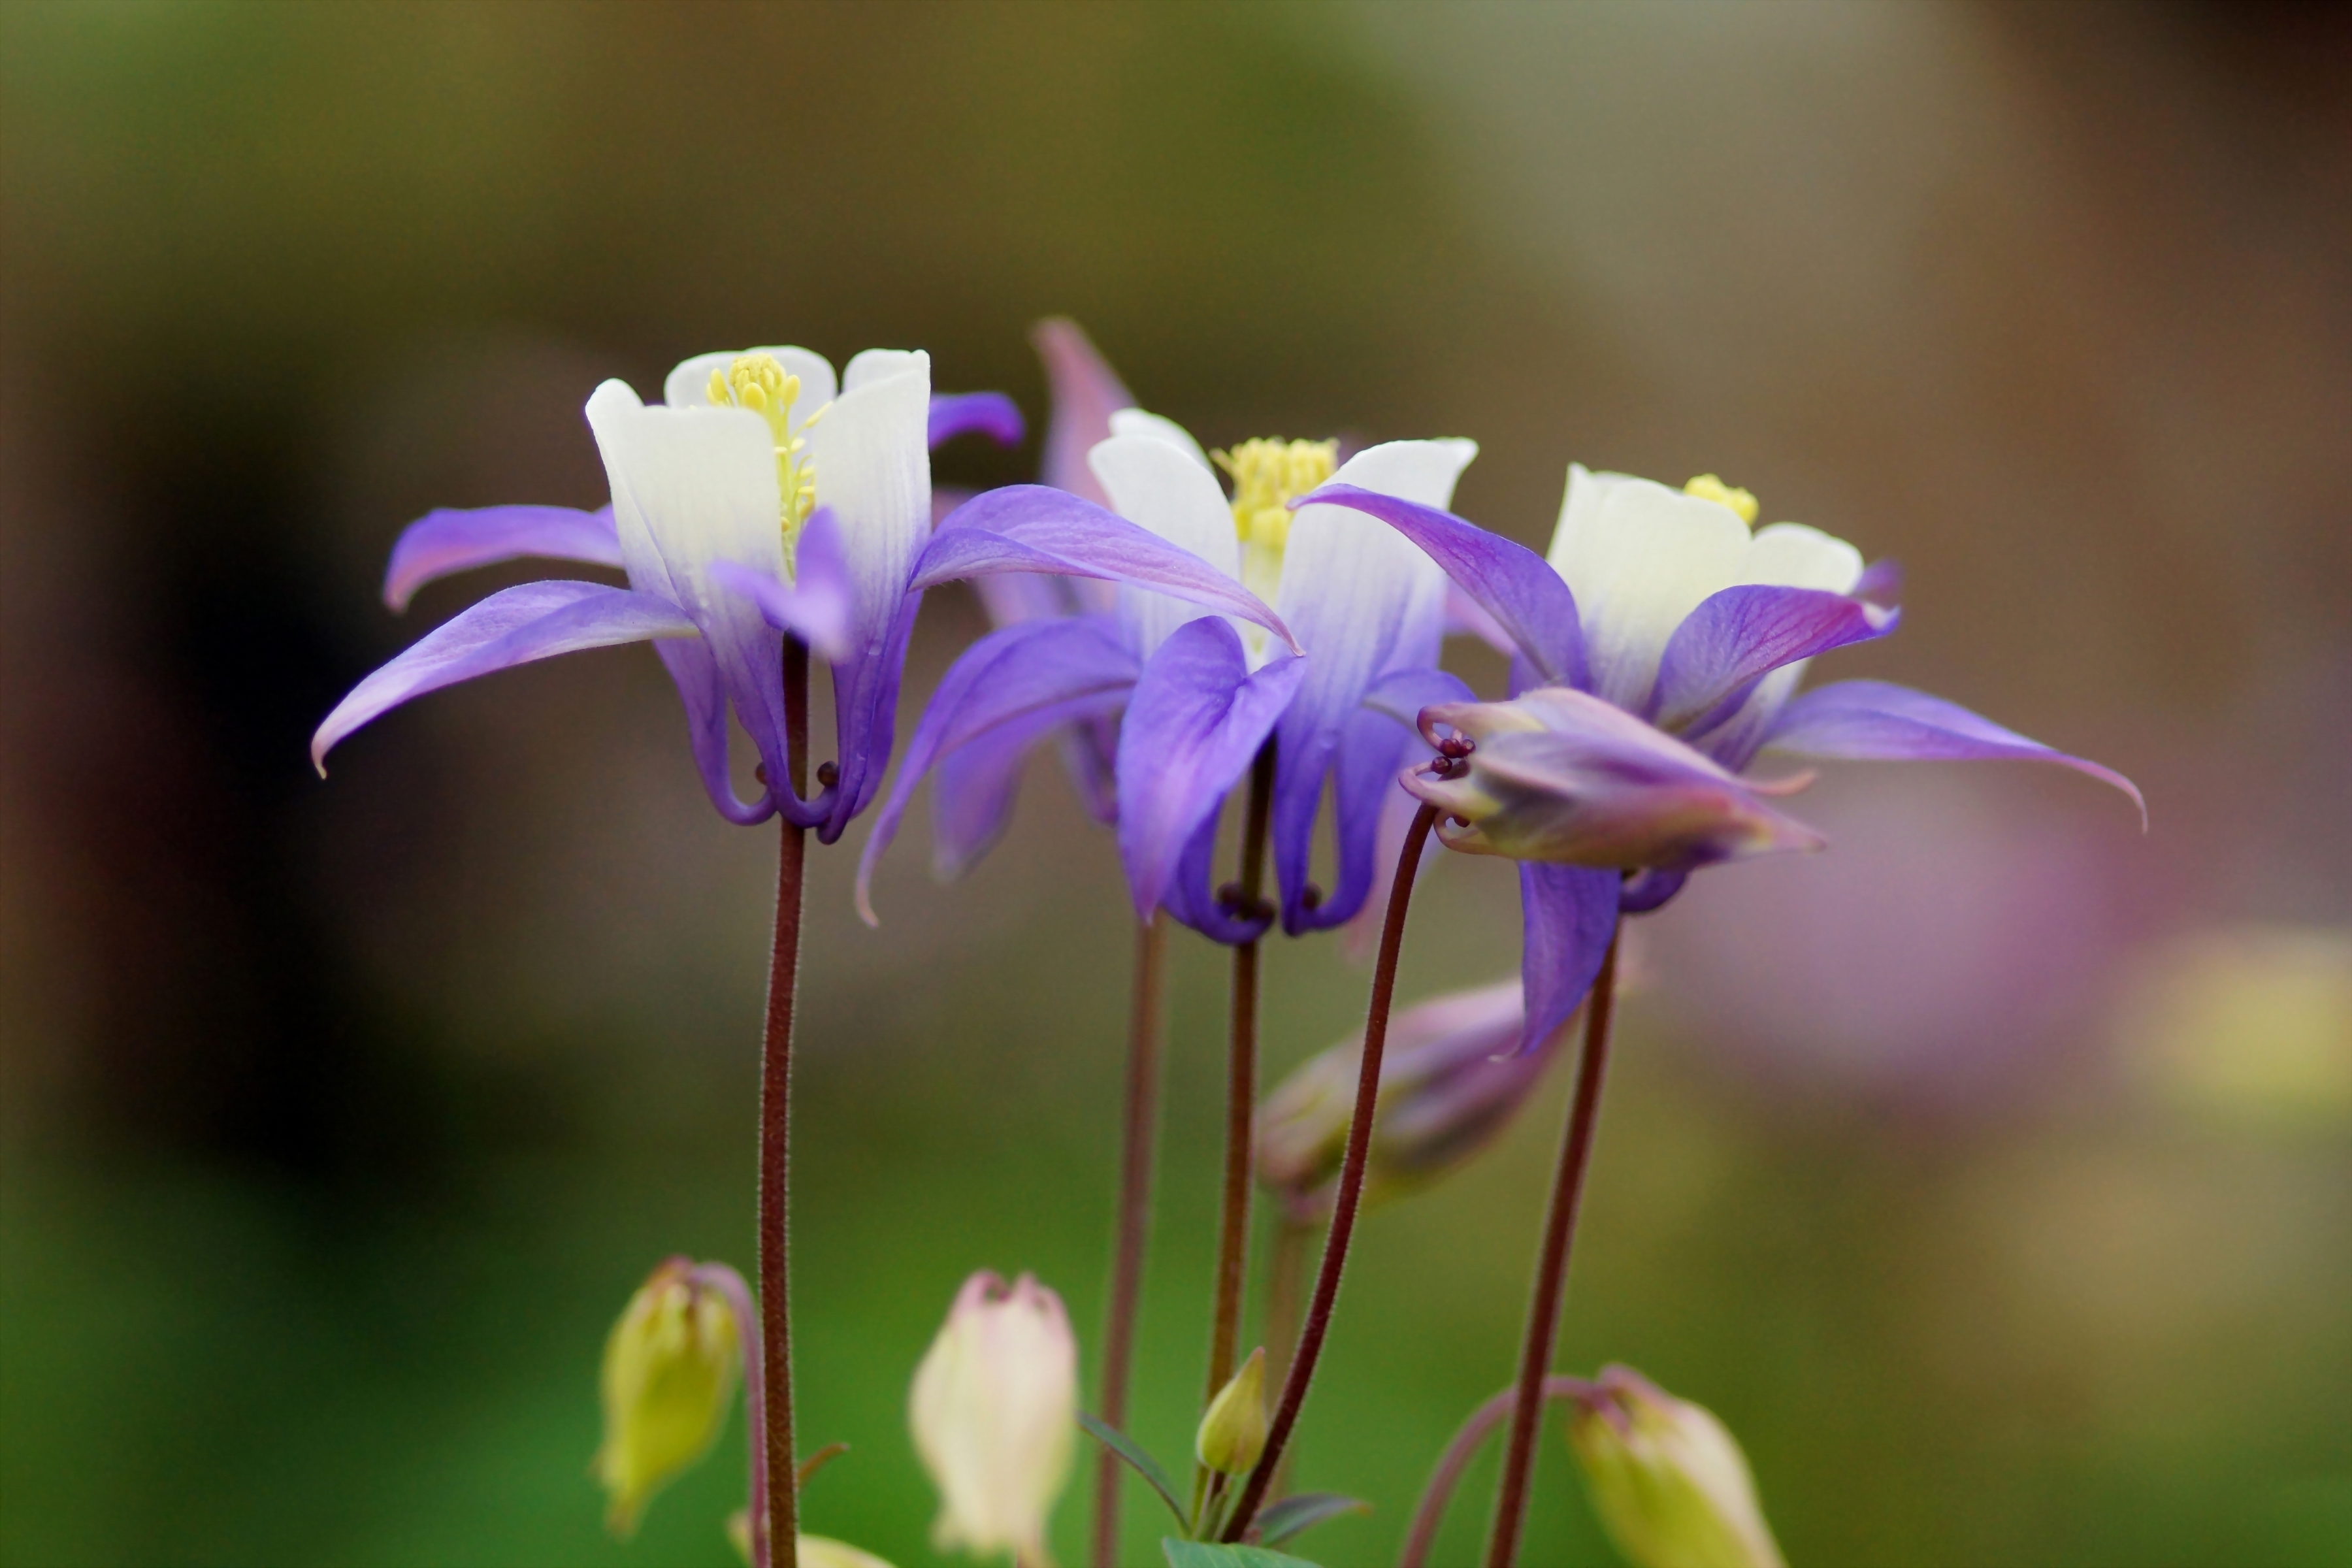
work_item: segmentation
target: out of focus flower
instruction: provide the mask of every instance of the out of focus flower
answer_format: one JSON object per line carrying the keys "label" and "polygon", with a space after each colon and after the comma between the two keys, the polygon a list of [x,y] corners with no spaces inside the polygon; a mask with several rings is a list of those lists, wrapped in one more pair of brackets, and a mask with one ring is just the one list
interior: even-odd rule
{"label": "out of focus flower", "polygon": [[[1520,984],[1506,982],[1433,998],[1401,1012],[1391,1022],[1365,1191],[1366,1202],[1378,1202],[1436,1180],[1488,1146],[1523,1106],[1567,1037],[1565,1022],[1528,1053],[1516,1054],[1523,1016]],[[1266,1095],[1257,1114],[1255,1158],[1258,1179],[1281,1195],[1286,1215],[1301,1224],[1324,1218],[1345,1149],[1360,1063],[1361,1032],[1306,1061]]]}
{"label": "out of focus flower", "polygon": [[1265,1349],[1257,1346],[1211,1403],[1197,1429],[1195,1449],[1199,1461],[1211,1470],[1228,1476],[1244,1473],[1256,1464],[1267,1439],[1269,1426],[1265,1402]]}
{"label": "out of focus flower", "polygon": [[[802,1568],[893,1568],[887,1561],[854,1546],[830,1538],[803,1534],[797,1536],[797,1561]],[[728,1536],[747,1564],[753,1562],[749,1510],[739,1510],[727,1521]]]}
{"label": "out of focus flower", "polygon": [[[935,694],[866,848],[866,869],[883,851],[921,773],[971,750],[981,760],[960,765],[958,792],[1003,802],[1028,744],[1067,725],[1120,715],[1114,767],[1120,854],[1139,915],[1161,908],[1218,941],[1251,941],[1270,923],[1267,912],[1231,907],[1211,890],[1217,806],[1269,737],[1276,742],[1271,840],[1284,928],[1295,932],[1344,922],[1372,886],[1380,805],[1412,743],[1391,715],[1465,690],[1434,668],[1446,623],[1444,574],[1394,533],[1339,508],[1293,506],[1325,479],[1441,506],[1475,449],[1467,440],[1404,441],[1371,447],[1339,463],[1336,442],[1252,440],[1213,458],[1168,420],[1129,407],[1108,415],[1112,436],[1091,448],[1087,463],[1112,511],[1048,486],[1011,487],[979,497],[943,525],[926,559],[963,573],[1016,568],[1021,560],[1000,541],[1021,541],[1034,568],[1100,577],[1112,574],[1070,564],[1061,543],[1121,521],[1181,552],[1223,596],[1127,575],[1114,611],[1021,621],[974,645]],[[1334,795],[1338,876],[1328,897],[1307,879],[1315,826],[1327,788]],[[1215,479],[1221,466],[1233,480],[1230,499]],[[971,858],[957,846],[945,858],[960,865]]]}
{"label": "out of focus flower", "polygon": [[[383,595],[398,610],[423,584],[459,570],[530,555],[624,569],[629,587],[558,580],[510,587],[469,607],[361,682],[321,723],[311,746],[315,764],[349,733],[409,699],[464,680],[570,650],[653,640],[688,709],[691,746],[712,805],[731,822],[754,824],[779,811],[831,841],[878,791],[891,748],[898,683],[919,594],[910,591],[911,570],[930,530],[929,444],[971,430],[1018,440],[1019,414],[996,394],[933,399],[927,354],[871,349],[850,361],[838,393],[832,364],[803,348],[778,347],[698,355],[669,373],[663,405],[647,407],[619,380],[600,385],[585,409],[612,487],[613,504],[592,513],[541,505],[436,511],[406,529],[394,549]],[[840,759],[815,799],[801,800],[787,784],[781,652],[788,630],[833,666]],[[728,764],[730,709],[759,752],[766,788],[750,803],[736,796]]]}
{"label": "out of focus flower", "polygon": [[723,1425],[742,1359],[741,1326],[725,1295],[695,1278],[695,1266],[682,1258],[663,1263],[633,1297],[607,1339],[602,1377],[604,1436],[593,1467],[608,1497],[607,1526],[623,1537],[632,1533],[652,1494],[706,1454]]}
{"label": "out of focus flower", "polygon": [[2271,924],[2242,926],[2181,939],[2151,957],[2119,1020],[2120,1045],[2151,1086],[2184,1108],[2221,1120],[2278,1129],[2340,1127],[2352,1120],[2352,930]]}
{"label": "out of focus flower", "polygon": [[995,1273],[983,1271],[967,1280],[917,1372],[910,1394],[909,1423],[917,1450],[943,1501],[931,1535],[936,1547],[983,1555],[1008,1551],[1024,1568],[1051,1563],[1045,1542],[1047,1518],[1072,1469],[1076,1433],[1076,1348],[1062,1301],[1026,1273],[1010,1287]]}
{"label": "out of focus flower", "polygon": [[1707,1409],[1668,1394],[1629,1368],[1606,1367],[1591,1391],[1574,1403],[1569,1439],[1584,1470],[1596,1510],[1620,1550],[1639,1568],[1782,1568],[1783,1561],[1761,1510],[1747,1460],[1729,1431]]}
{"label": "out of focus flower", "polygon": [[1457,846],[1521,858],[1527,1047],[1566,1018],[1596,975],[1620,915],[1654,910],[1676,893],[1691,868],[1741,852],[1817,845],[1819,837],[1771,812],[1735,780],[1766,746],[1799,756],[1898,759],[2020,758],[2062,763],[2140,797],[2120,774],[2047,748],[1944,700],[1878,681],[1843,681],[1791,700],[1801,668],[1812,656],[1886,634],[1896,624],[1891,569],[1865,569],[1854,547],[1802,523],[1777,523],[1754,532],[1755,498],[1704,475],[1680,491],[1629,476],[1591,473],[1574,465],[1549,560],[1436,508],[1335,483],[1305,499],[1355,508],[1389,522],[1424,549],[1507,637],[1515,652],[1511,697],[1558,687],[1572,694],[1529,706],[1458,710],[1465,721],[1517,731],[1491,767],[1474,761],[1483,743],[1466,733],[1444,737],[1439,757],[1407,785],[1466,817]]}

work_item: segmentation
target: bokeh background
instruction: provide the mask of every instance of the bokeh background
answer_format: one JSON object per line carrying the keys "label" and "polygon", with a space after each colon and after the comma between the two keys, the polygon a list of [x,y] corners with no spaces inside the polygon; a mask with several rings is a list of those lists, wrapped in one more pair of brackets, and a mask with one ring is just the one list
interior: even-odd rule
{"label": "bokeh background", "polygon": [[[2010,767],[1841,768],[1804,803],[1832,854],[1713,873],[1643,932],[1559,1362],[1625,1361],[1720,1412],[1742,1436],[1798,1564],[2345,1564],[2352,1554],[2352,128],[2346,11],[2155,5],[60,5],[0,7],[0,1542],[8,1564],[719,1564],[742,1480],[735,1440],[614,1544],[587,1475],[601,1336],[633,1285],[668,1251],[751,1261],[755,1063],[773,833],[727,827],[702,801],[667,682],[641,649],[570,658],[433,697],[346,744],[326,784],[305,763],[308,731],[355,677],[509,573],[436,586],[397,620],[373,596],[395,531],[433,505],[604,499],[580,405],[607,374],[647,386],[688,352],[750,342],[928,346],[946,388],[1001,387],[1044,413],[1025,329],[1049,312],[1082,320],[1143,400],[1203,435],[1476,436],[1462,510],[1539,544],[1570,458],[1675,479],[1710,469],[1910,569],[1903,633],[1833,665],[1927,686],[2137,778],[2154,826],[2079,777]],[[902,1428],[906,1379],[967,1271],[1034,1269],[1065,1294],[1092,1356],[1106,1271],[1128,925],[1109,850],[1045,755],[1007,842],[964,884],[932,885],[919,832],[887,865],[874,932],[848,907],[856,832],[815,869],[794,1213],[804,1440],[854,1445],[807,1494],[811,1526],[918,1566],[932,1504]],[[1507,1379],[1564,1085],[1555,1079],[1479,1165],[1369,1220],[1297,1454],[1297,1479],[1380,1501],[1307,1543],[1349,1568],[1387,1561],[1424,1471],[1460,1415]],[[1138,1435],[1171,1457],[1188,1441],[1210,1280],[1223,970],[1180,941],[1160,1226],[1146,1303]],[[1431,879],[1405,964],[1408,996],[1510,973],[1517,934],[1507,872],[1456,861]],[[1345,1034],[1366,984],[1330,940],[1277,947],[1266,1002],[1270,1072]],[[1543,1453],[1529,1564],[1610,1563],[1556,1431]],[[961,590],[926,607],[906,717],[982,619]],[[1025,479],[1034,447],[943,453],[942,484]],[[1491,1456],[1461,1494],[1440,1561],[1469,1559],[1491,1496]],[[1062,1556],[1080,1556],[1083,1485],[1056,1517]],[[1156,1561],[1144,1498],[1129,1489],[1131,1555]]]}

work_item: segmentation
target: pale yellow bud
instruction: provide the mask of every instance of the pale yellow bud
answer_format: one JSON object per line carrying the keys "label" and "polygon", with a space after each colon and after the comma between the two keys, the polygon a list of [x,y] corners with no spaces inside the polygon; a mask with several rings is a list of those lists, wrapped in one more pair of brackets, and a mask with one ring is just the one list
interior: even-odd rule
{"label": "pale yellow bud", "polygon": [[1751,1475],[1739,1446],[1721,1422],[1705,1408],[1668,1394],[1627,1368],[1612,1366],[1603,1371],[1592,1395],[1578,1401],[1570,1424],[1569,1439],[1584,1468],[1596,1510],[1622,1552],[1638,1568],[1785,1568],[1761,1510]]}
{"label": "pale yellow bud", "polygon": [[608,1496],[608,1527],[624,1537],[633,1532],[646,1502],[663,1485],[701,1458],[719,1433],[731,1398],[741,1355],[740,1331],[731,1307],[718,1292],[696,1281],[689,1262],[676,1258],[664,1263],[635,1293],[608,1338],[601,1376],[605,1436],[592,1468]]}
{"label": "pale yellow bud", "polygon": [[1075,1455],[1077,1399],[1076,1345],[1059,1296],[1024,1274],[1010,1288],[994,1273],[982,1271],[968,1279],[916,1374],[910,1395],[909,1422],[916,1447],[943,1501],[932,1532],[935,1546],[984,1555],[1011,1552],[1024,1567],[1051,1564],[1045,1543],[1046,1520],[1068,1478]]}
{"label": "pale yellow bud", "polygon": [[[797,1560],[801,1568],[892,1568],[891,1564],[873,1554],[834,1539],[803,1534],[797,1536]],[[752,1561],[751,1527],[748,1510],[738,1510],[726,1522],[729,1538],[748,1565]]]}
{"label": "pale yellow bud", "polygon": [[1262,1346],[1255,1351],[1212,1402],[1196,1433],[1196,1454],[1203,1465],[1223,1475],[1238,1475],[1254,1468],[1264,1449],[1268,1433],[1268,1418],[1264,1399],[1265,1352]]}

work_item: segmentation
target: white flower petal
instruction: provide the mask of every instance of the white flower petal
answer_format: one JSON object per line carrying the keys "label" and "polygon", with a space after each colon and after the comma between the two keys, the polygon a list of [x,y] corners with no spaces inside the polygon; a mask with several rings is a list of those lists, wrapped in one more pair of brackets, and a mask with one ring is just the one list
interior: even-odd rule
{"label": "white flower petal", "polygon": [[1567,579],[1570,561],[1578,557],[1578,552],[1591,531],[1606,497],[1619,485],[1632,480],[1634,477],[1612,471],[1596,472],[1571,462],[1560,515],[1546,559]]}
{"label": "white flower petal", "polygon": [[1607,700],[1637,710],[1654,680],[1660,656],[1677,625],[1707,596],[1738,581],[1751,539],[1746,523],[1727,508],[1647,480],[1612,475],[1590,514],[1580,507],[1568,507],[1555,563],[1576,596],[1596,689]]}
{"label": "white flower petal", "polygon": [[1786,521],[1774,523],[1758,531],[1747,548],[1738,582],[1741,584],[1801,587],[1850,595],[1864,569],[1862,554],[1853,545],[1809,525]]}
{"label": "white flower petal", "polygon": [[842,384],[843,393],[856,391],[865,385],[919,370],[929,378],[929,356],[924,351],[903,351],[875,348],[863,351],[855,356],[845,368]]}
{"label": "white flower petal", "polygon": [[885,631],[905,594],[914,558],[929,534],[931,500],[927,428],[930,389],[929,359],[920,351],[902,355],[868,352],[851,363],[852,383],[821,420],[807,428],[810,458],[814,461],[816,505],[832,509],[839,522],[845,559],[857,597],[852,635],[861,643]]}
{"label": "white flower petal", "polygon": [[810,413],[824,406],[837,395],[834,369],[821,354],[795,346],[770,346],[744,350],[715,351],[693,356],[672,369],[665,382],[665,404],[675,408],[709,406],[708,385],[713,370],[725,373],[736,358],[748,354],[767,354],[776,359],[785,373],[799,377],[803,386],[795,409],[795,426]]}
{"label": "white flower petal", "polygon": [[624,427],[645,407],[632,388],[618,379],[608,379],[596,389],[585,406],[585,414],[607,469],[625,571],[634,589],[681,602],[661,557],[627,477],[622,458],[631,444]]}
{"label": "white flower petal", "polygon": [[[1088,464],[1118,514],[1200,557],[1225,575],[1239,580],[1240,553],[1233,510],[1212,472],[1178,445],[1156,433],[1116,434],[1088,452]],[[1203,613],[1202,606],[1124,584],[1118,589],[1121,621],[1138,655],[1148,658],[1174,629]],[[1124,415],[1112,416],[1115,429]]]}
{"label": "white flower petal", "polygon": [[[1286,543],[1276,609],[1315,658],[1307,687],[1357,689],[1396,663],[1399,650],[1410,650],[1413,662],[1434,664],[1443,634],[1445,574],[1427,554],[1386,523],[1349,508],[1315,504],[1295,511]],[[1366,448],[1339,467],[1331,482],[1349,484],[1439,509],[1449,507],[1459,475],[1478,452],[1475,441],[1456,438],[1391,442]]]}
{"label": "white flower petal", "polygon": [[1185,452],[1200,468],[1213,474],[1213,466],[1204,451],[1188,431],[1171,420],[1136,407],[1114,412],[1109,418],[1113,437],[1139,437],[1157,439],[1173,446]]}

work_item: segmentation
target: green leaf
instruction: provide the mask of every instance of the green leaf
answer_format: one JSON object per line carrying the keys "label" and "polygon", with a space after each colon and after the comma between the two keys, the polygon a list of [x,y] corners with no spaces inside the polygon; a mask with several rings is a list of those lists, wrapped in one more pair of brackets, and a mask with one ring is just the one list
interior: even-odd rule
{"label": "green leaf", "polygon": [[1136,1471],[1150,1484],[1170,1509],[1181,1526],[1189,1527],[1189,1517],[1166,1473],[1150,1455],[1120,1432],[1082,1410],[1076,1418],[1083,1428]]}
{"label": "green leaf", "polygon": [[1188,1542],[1164,1537],[1161,1547],[1171,1568],[1317,1568],[1307,1561],[1259,1546]]}
{"label": "green leaf", "polygon": [[1255,1521],[1261,1540],[1269,1545],[1280,1542],[1318,1523],[1341,1514],[1370,1511],[1369,1503],[1337,1493],[1307,1493],[1287,1497],[1263,1509]]}

